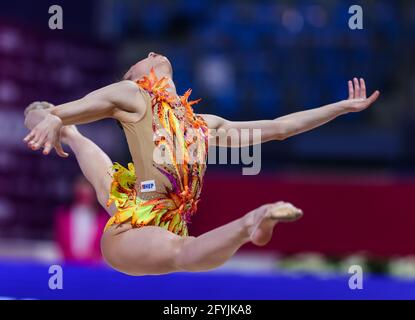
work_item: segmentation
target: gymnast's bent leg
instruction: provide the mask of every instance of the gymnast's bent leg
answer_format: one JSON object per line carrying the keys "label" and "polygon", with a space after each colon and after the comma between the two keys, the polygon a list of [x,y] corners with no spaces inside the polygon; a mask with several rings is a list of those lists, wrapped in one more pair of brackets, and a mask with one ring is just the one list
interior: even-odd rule
{"label": "gymnast's bent leg", "polygon": [[107,154],[92,141],[80,133],[75,126],[65,126],[62,130],[62,142],[68,145],[74,153],[80,168],[84,176],[92,185],[95,190],[98,200],[102,207],[106,209],[110,215],[113,215],[115,208],[107,208],[106,205],[111,184],[112,179],[110,174],[112,163]]}
{"label": "gymnast's bent leg", "polygon": [[[86,179],[91,183],[95,190],[99,202],[108,212],[111,216],[114,209],[108,210],[106,204],[112,179],[109,172],[111,169],[112,163],[109,157],[93,142],[84,136],[77,130],[76,126],[64,126],[61,131],[61,140],[71,148],[74,153],[81,170]],[[54,106],[47,102],[34,102],[26,108],[24,113],[25,117],[25,125],[28,129],[32,129],[36,125],[47,115]]]}

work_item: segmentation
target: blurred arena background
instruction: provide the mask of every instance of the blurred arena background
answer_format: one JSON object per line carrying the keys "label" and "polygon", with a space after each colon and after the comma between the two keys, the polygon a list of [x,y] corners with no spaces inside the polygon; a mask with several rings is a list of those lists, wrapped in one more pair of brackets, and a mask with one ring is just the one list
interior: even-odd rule
{"label": "blurred arena background", "polygon": [[[415,189],[413,136],[415,132],[415,3],[411,1],[330,1],[326,0],[264,1],[153,0],[41,1],[1,1],[0,15],[0,296],[14,298],[63,299],[82,298],[163,299],[186,298],[233,299],[322,298],[415,298],[415,242],[413,236],[415,221]],[[110,270],[100,260],[97,241],[104,217],[89,200],[90,192],[82,180],[74,157],[63,160],[54,155],[44,157],[27,149],[22,141],[26,133],[23,123],[23,110],[31,101],[44,100],[57,104],[78,98],[95,89],[120,79],[129,66],[150,52],[161,52],[172,60],[178,93],[193,87],[193,96],[204,99],[195,112],[217,114],[233,120],[267,119],[347,98],[347,81],[354,76],[365,77],[370,91],[380,89],[381,97],[374,107],[362,113],[344,116],[319,129],[281,142],[262,145],[262,167],[259,176],[242,176],[242,168],[247,164],[210,165],[199,209],[190,228],[192,234],[197,235],[227,222],[264,203],[279,200],[290,201],[305,211],[305,217],[297,223],[279,226],[271,243],[262,249],[246,245],[233,260],[215,272],[138,278],[127,277]],[[125,164],[130,160],[122,132],[111,120],[79,128],[115,160]],[[63,264],[66,277],[64,291],[48,290],[48,269],[51,264]],[[364,290],[349,290],[349,266],[361,265],[365,273]],[[362,5],[364,12],[364,30],[350,30],[348,9],[353,4]],[[58,4],[63,7],[63,30],[48,29],[49,6]],[[77,204],[89,202],[88,210],[79,212]]]}

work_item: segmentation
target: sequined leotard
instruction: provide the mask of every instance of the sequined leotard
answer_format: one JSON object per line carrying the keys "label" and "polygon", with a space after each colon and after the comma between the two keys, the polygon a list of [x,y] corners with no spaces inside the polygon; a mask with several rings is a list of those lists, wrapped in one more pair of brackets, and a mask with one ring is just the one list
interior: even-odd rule
{"label": "sequined leotard", "polygon": [[[169,93],[167,78],[157,79],[153,69],[148,75],[136,82],[146,100],[147,109],[143,119],[135,123],[122,123],[134,164],[130,163],[127,169],[116,162],[113,167],[113,180],[107,205],[115,204],[117,211],[113,217],[108,221],[106,228],[114,224],[129,223],[134,227],[140,227],[150,225],[159,226],[179,235],[188,236],[187,225],[192,215],[196,212],[205,173],[208,147],[208,131],[207,126],[203,118],[194,114],[191,106],[199,101],[188,101],[191,90],[187,91],[183,96],[178,97]],[[151,181],[154,187],[150,193],[142,189],[139,184],[144,181]]]}

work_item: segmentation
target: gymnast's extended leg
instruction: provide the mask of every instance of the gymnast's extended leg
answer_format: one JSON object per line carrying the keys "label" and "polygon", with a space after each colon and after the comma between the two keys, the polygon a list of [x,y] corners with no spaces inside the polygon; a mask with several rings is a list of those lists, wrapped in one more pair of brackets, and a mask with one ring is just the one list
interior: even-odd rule
{"label": "gymnast's extended leg", "polygon": [[203,271],[215,268],[223,264],[245,243],[252,242],[257,245],[265,245],[271,238],[273,229],[279,220],[285,221],[298,219],[302,214],[301,210],[297,209],[290,204],[280,202],[264,205],[248,213],[241,218],[206,233],[198,237],[181,237],[160,227],[149,226],[138,228],[133,228],[128,223],[117,226],[111,226],[104,234],[101,241],[103,254],[108,263],[114,268],[122,272],[132,275],[159,274],[181,271]]}

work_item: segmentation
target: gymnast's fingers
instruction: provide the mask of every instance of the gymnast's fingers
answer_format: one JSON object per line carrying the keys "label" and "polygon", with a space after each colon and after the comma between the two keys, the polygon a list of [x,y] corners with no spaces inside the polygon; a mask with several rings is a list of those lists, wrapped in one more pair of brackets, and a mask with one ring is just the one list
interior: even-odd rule
{"label": "gymnast's fingers", "polygon": [[58,155],[65,158],[69,156],[68,153],[64,152],[64,151],[60,142],[57,142],[55,145],[55,149]]}
{"label": "gymnast's fingers", "polygon": [[46,140],[46,135],[41,135],[43,136],[38,136],[29,143],[32,150],[37,150],[41,148],[44,144]]}
{"label": "gymnast's fingers", "polygon": [[50,152],[52,148],[52,144],[50,142],[46,142],[44,148],[43,153],[44,155],[48,155]]}
{"label": "gymnast's fingers", "polygon": [[362,78],[360,78],[360,88],[361,88],[360,92],[360,96],[362,99],[366,99],[367,97],[366,89],[366,85],[364,79]]}
{"label": "gymnast's fingers", "polygon": [[35,133],[33,129],[27,136],[26,134],[26,136],[23,140],[23,141],[28,143],[33,137],[34,139]]}
{"label": "gymnast's fingers", "polygon": [[354,99],[359,99],[360,97],[360,87],[359,82],[357,78],[354,78]]}
{"label": "gymnast's fingers", "polygon": [[354,92],[353,83],[350,79],[350,81],[348,81],[348,85],[349,97],[347,98],[351,99],[354,99]]}
{"label": "gymnast's fingers", "polygon": [[371,104],[375,102],[378,98],[380,95],[380,93],[377,89],[368,99],[369,104]]}

